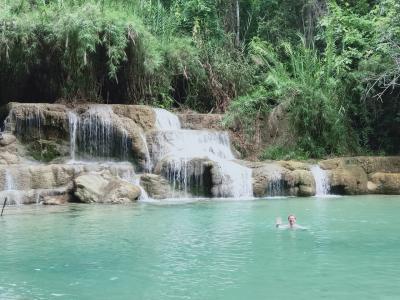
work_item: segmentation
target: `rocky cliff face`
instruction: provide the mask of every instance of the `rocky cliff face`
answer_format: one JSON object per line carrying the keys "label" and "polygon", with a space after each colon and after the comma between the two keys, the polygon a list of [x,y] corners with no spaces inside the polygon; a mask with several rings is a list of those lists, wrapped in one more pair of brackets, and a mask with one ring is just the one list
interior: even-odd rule
{"label": "rocky cliff face", "polygon": [[336,193],[343,194],[400,194],[400,157],[394,156],[396,157],[358,157],[338,158],[321,161],[320,165],[327,170],[328,170],[331,182],[331,190]]}
{"label": "rocky cliff face", "polygon": [[278,161],[252,162],[237,160],[239,156],[230,145],[229,135],[222,132],[221,115],[183,114],[176,116],[170,113],[158,111],[146,106],[112,105],[80,105],[72,107],[59,104],[27,104],[11,103],[0,110],[5,117],[5,130],[0,140],[0,204],[6,196],[13,203],[33,203],[58,204],[70,201],[110,203],[128,203],[147,196],[157,199],[188,197],[244,197],[301,196],[311,196],[322,193],[347,194],[351,195],[372,193],[389,194],[400,194],[400,157],[360,157],[338,158],[315,162]]}

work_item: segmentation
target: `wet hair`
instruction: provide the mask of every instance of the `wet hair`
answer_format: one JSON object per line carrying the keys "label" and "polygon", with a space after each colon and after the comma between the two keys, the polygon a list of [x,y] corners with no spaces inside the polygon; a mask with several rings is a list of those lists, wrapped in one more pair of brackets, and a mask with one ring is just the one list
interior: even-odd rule
{"label": "wet hair", "polygon": [[296,220],[296,216],[294,214],[290,214],[289,216],[288,214],[288,221],[290,217],[293,216]]}

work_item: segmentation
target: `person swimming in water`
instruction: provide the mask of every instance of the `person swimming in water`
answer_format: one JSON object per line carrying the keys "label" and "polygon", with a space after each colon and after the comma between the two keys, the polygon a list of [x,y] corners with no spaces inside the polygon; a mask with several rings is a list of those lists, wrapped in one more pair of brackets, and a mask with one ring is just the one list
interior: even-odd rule
{"label": "person swimming in water", "polygon": [[288,224],[282,224],[282,221],[280,217],[279,216],[276,220],[276,227],[282,229],[306,229],[306,228],[297,224],[296,216],[292,214],[291,213],[288,217]]}

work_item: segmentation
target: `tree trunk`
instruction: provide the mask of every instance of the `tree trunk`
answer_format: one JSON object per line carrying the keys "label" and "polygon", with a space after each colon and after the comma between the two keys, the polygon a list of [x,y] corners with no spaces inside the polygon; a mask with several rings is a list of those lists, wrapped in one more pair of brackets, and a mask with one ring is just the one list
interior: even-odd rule
{"label": "tree trunk", "polygon": [[239,0],[236,0],[236,32],[235,43],[236,47],[239,47],[240,43],[240,11]]}

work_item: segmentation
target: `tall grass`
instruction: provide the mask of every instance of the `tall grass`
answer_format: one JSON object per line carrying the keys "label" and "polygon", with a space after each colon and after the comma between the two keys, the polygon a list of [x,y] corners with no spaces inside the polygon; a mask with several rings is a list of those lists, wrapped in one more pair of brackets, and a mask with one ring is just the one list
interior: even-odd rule
{"label": "tall grass", "polygon": [[[2,3],[0,14],[0,84],[5,87],[0,93],[0,101],[5,102],[11,99],[53,101],[60,98],[71,99],[85,99],[108,102],[145,103],[168,106],[179,102],[201,110],[207,111],[213,108],[223,110],[227,106],[218,103],[230,101],[242,86],[243,70],[236,70],[240,63],[229,51],[223,51],[224,45],[212,39],[204,40],[205,36],[202,28],[188,26],[188,22],[184,17],[176,18],[176,7],[166,9],[159,1],[141,0],[134,1],[122,0],[118,1],[104,0],[59,0],[35,1],[21,0],[15,1],[7,0]],[[218,89],[219,85],[228,87],[228,100]],[[195,37],[194,32],[203,34]]]}
{"label": "tall grass", "polygon": [[277,49],[265,42],[255,39],[250,45],[250,52],[260,69],[260,86],[247,96],[240,97],[232,104],[226,119],[227,123],[232,122],[240,116],[246,120],[245,127],[250,128],[249,134],[252,134],[251,128],[256,128],[257,115],[268,112],[281,103],[286,102],[292,130],[296,133],[298,148],[307,152],[310,157],[318,157],[349,152],[353,146],[351,132],[347,123],[346,113],[341,104],[341,100],[344,91],[341,86],[340,75],[332,72],[324,59],[320,57],[315,49],[306,46],[303,38],[298,46],[293,46],[288,43],[281,43]]}

